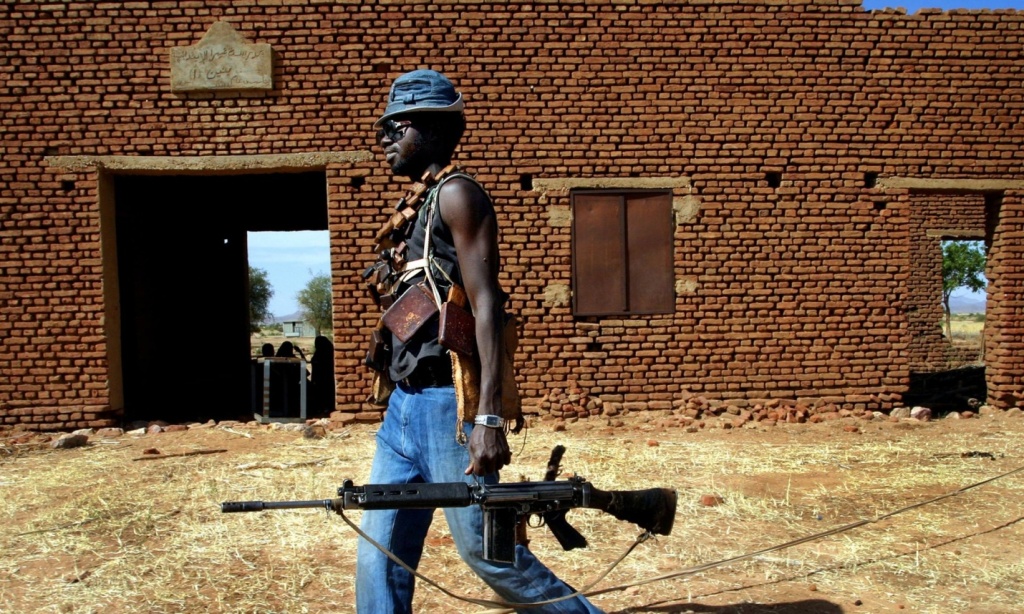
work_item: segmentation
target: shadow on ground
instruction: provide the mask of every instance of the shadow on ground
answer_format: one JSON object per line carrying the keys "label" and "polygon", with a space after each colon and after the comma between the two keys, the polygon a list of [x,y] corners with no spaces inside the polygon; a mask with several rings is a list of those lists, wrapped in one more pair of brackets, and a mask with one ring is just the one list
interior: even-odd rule
{"label": "shadow on ground", "polygon": [[842,614],[843,610],[840,606],[825,600],[803,600],[789,603],[761,604],[749,603],[724,605],[718,606],[695,603],[639,606],[619,611],[613,614],[628,614],[644,612],[655,613],[682,613],[747,614]]}

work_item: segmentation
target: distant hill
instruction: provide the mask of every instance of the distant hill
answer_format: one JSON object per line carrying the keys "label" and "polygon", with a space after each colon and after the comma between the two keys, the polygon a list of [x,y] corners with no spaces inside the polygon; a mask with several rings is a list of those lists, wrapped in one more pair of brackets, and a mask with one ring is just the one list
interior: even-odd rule
{"label": "distant hill", "polygon": [[985,313],[986,309],[986,301],[982,298],[978,298],[971,296],[957,296],[955,295],[950,297],[950,308],[952,313],[956,314]]}
{"label": "distant hill", "polygon": [[286,315],[275,317],[271,319],[270,323],[274,324],[278,324],[288,322],[299,322],[303,321],[303,312],[300,310]]}

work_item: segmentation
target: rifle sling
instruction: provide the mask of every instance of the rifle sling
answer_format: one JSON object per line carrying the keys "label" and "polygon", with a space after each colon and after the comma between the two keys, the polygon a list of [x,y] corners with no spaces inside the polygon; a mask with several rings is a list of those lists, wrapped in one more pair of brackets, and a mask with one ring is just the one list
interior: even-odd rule
{"label": "rifle sling", "polygon": [[389,550],[370,537],[345,515],[343,508],[336,508],[336,512],[351,529],[395,563],[416,577],[450,597],[454,599],[484,607],[507,609],[513,609],[521,607],[535,607],[560,602],[580,596],[586,596],[589,591],[602,580],[630,554],[637,546],[647,540],[652,534],[648,531],[641,533],[631,545],[605,570],[599,576],[579,590],[564,596],[547,600],[527,603],[511,603],[503,601],[480,599],[455,594],[408,565]]}

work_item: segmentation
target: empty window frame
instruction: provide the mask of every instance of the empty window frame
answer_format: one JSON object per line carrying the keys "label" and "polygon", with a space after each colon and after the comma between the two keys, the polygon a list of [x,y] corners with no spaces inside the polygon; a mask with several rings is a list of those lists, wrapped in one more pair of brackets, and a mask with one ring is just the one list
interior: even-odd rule
{"label": "empty window frame", "polygon": [[665,314],[674,312],[672,194],[666,191],[610,192],[606,191],[574,191],[572,195],[573,285],[573,309],[576,316],[597,316],[647,314]]}

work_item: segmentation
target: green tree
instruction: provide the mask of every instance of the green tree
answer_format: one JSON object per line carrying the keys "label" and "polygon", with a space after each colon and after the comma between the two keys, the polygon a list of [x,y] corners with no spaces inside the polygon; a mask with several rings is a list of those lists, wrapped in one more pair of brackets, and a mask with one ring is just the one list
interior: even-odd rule
{"label": "green tree", "polygon": [[265,270],[249,266],[249,316],[250,332],[259,332],[263,323],[273,318],[269,310],[269,302],[274,293]]}
{"label": "green tree", "polygon": [[943,304],[947,336],[952,339],[950,298],[952,293],[959,288],[967,288],[975,292],[982,290],[987,286],[984,274],[986,259],[984,248],[981,243],[974,241],[945,241],[942,246],[943,254]]}
{"label": "green tree", "polygon": [[297,299],[305,320],[313,325],[318,336],[332,328],[332,304],[331,281],[328,275],[321,273],[314,276],[298,294]]}

